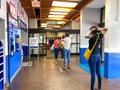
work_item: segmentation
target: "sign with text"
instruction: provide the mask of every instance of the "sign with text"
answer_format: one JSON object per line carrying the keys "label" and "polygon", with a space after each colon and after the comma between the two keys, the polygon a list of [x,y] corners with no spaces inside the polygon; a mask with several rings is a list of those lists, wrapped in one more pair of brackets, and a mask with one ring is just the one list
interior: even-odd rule
{"label": "sign with text", "polygon": [[29,47],[32,48],[38,48],[38,38],[34,37],[36,38],[29,38]]}
{"label": "sign with text", "polygon": [[36,0],[32,1],[32,7],[40,7],[40,1],[34,1]]}
{"label": "sign with text", "polygon": [[11,2],[10,3],[10,12],[12,16],[16,19],[17,19],[17,10],[15,5]]}

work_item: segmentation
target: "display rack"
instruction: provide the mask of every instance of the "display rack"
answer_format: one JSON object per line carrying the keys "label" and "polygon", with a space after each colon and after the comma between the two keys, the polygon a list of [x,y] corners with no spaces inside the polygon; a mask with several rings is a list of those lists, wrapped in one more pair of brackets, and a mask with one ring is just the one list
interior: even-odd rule
{"label": "display rack", "polygon": [[3,89],[4,83],[4,70],[3,57],[4,57],[3,52],[3,45],[1,41],[0,42],[0,90]]}

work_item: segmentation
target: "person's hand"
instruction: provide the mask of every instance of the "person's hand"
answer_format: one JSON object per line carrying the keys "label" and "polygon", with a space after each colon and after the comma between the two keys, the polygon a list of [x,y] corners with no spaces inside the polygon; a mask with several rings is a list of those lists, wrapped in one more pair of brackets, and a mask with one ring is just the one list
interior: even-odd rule
{"label": "person's hand", "polygon": [[99,28],[99,30],[100,30],[102,34],[104,34],[109,30],[107,28],[103,27],[104,28]]}

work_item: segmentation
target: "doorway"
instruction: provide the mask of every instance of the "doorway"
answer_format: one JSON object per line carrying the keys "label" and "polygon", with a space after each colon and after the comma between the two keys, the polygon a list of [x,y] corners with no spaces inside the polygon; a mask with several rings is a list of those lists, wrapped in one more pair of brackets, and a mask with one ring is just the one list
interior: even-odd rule
{"label": "doorway", "polygon": [[[50,50],[49,43],[49,38],[53,37],[57,37],[60,36],[60,37],[66,33],[66,32],[69,33],[72,40],[71,47],[71,54],[73,54],[77,55],[75,54],[79,55],[80,40],[80,30],[67,30],[69,29],[65,30],[48,30],[44,29],[46,30],[34,29],[30,29],[29,32],[29,37],[38,37],[39,41],[39,55],[43,55],[47,56],[50,55],[49,50]],[[37,50],[30,50],[30,52],[32,56],[36,56],[37,54]]]}

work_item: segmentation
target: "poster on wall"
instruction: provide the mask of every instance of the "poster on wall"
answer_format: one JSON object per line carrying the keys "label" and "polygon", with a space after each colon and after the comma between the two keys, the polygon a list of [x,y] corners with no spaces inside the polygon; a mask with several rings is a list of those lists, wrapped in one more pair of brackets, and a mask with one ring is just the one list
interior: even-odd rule
{"label": "poster on wall", "polygon": [[15,5],[11,2],[10,3],[10,12],[13,18],[14,17],[17,21],[17,9]]}
{"label": "poster on wall", "polygon": [[14,35],[13,28],[13,24],[11,19],[9,17],[9,37],[12,38],[13,38],[13,33]]}
{"label": "poster on wall", "polygon": [[29,38],[29,47],[32,48],[38,48],[38,38],[34,37],[36,38]]}

